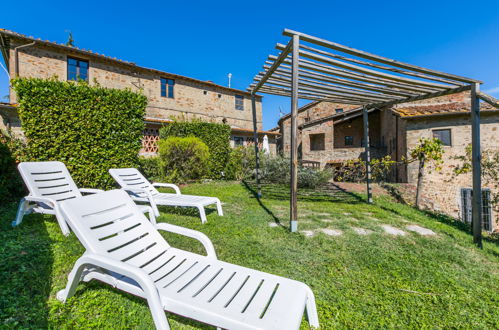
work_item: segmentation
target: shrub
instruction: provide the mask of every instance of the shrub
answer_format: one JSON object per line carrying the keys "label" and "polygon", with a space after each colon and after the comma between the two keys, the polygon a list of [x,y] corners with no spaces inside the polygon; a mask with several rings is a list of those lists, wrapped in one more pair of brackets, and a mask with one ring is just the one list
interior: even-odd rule
{"label": "shrub", "polygon": [[13,137],[9,132],[0,131],[0,203],[17,199],[23,195],[24,191],[24,187],[20,176],[16,168],[16,156],[20,156],[19,154],[22,150],[22,141]]}
{"label": "shrub", "polygon": [[329,182],[333,175],[332,170],[328,168],[324,169],[316,169],[304,167],[298,167],[298,187],[303,188],[315,188],[323,185]]}
{"label": "shrub", "polygon": [[[229,156],[229,160],[226,167],[225,172],[225,178],[228,180],[242,180],[246,178],[250,178],[254,174],[255,162],[255,155],[253,146],[243,147],[245,146],[238,146],[240,147],[233,148]],[[264,156],[263,150],[260,154],[261,161],[264,161],[265,154]]]}
{"label": "shrub", "polygon": [[160,129],[160,139],[165,139],[169,137],[186,137],[193,136],[199,138],[208,146],[210,155],[208,167],[207,177],[214,179],[218,179],[222,178],[228,161],[231,150],[230,143],[230,126],[225,124],[211,123],[196,120],[191,122],[181,121],[175,121]]}
{"label": "shrub", "polygon": [[176,137],[171,137],[159,141],[159,153],[161,170],[163,175],[166,180],[178,183],[182,183],[188,181],[202,178],[206,173],[208,168],[207,166],[210,153],[206,144],[198,138],[194,137],[188,137],[184,138]]}
{"label": "shrub", "polygon": [[160,158],[157,156],[153,157],[139,157],[139,163],[140,171],[144,174],[146,178],[153,181],[157,181],[162,179],[162,174],[160,162]]}
{"label": "shrub", "polygon": [[84,82],[63,82],[52,79],[47,80],[22,78],[13,80],[13,86],[17,94],[19,105],[19,114],[27,141],[28,159],[34,161],[42,161],[57,160],[65,163],[77,184],[83,187],[92,187],[105,189],[113,187],[113,179],[107,174],[110,167],[137,167],[142,134],[144,126],[143,120],[147,100],[145,96],[128,90],[109,89],[98,86],[93,87]]}
{"label": "shrub", "polygon": [[[290,180],[290,159],[279,156],[266,156],[262,158],[262,168],[261,179],[265,182],[285,184],[289,184]],[[300,166],[298,169],[298,180],[297,184],[299,188],[315,188],[324,185],[332,178],[333,174],[330,169],[315,169]]]}

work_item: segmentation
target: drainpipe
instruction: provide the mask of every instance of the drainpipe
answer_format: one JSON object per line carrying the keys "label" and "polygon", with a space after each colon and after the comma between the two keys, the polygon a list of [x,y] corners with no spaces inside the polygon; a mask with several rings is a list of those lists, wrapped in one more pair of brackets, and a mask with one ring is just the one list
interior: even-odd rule
{"label": "drainpipe", "polygon": [[33,41],[32,43],[21,45],[14,48],[15,58],[15,64],[14,77],[16,77],[16,79],[19,75],[19,58],[18,53],[19,49],[26,48],[32,46],[36,44],[36,41]]}

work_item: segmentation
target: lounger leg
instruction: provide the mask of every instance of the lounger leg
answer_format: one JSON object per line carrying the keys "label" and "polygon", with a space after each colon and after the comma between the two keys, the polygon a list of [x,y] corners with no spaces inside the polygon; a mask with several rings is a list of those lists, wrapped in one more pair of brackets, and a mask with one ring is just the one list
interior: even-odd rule
{"label": "lounger leg", "polygon": [[315,301],[315,297],[311,289],[307,287],[307,292],[308,290],[307,297],[306,308],[308,321],[310,326],[313,328],[319,328],[319,322],[316,305]]}
{"label": "lounger leg", "polygon": [[201,220],[203,224],[207,221],[205,211],[204,206],[200,206],[196,207],[198,208],[200,214]]}
{"label": "lounger leg", "polygon": [[218,214],[219,216],[223,216],[223,211],[222,206],[220,200],[217,199],[217,202],[216,202]]}
{"label": "lounger leg", "polygon": [[63,303],[74,295],[76,288],[82,278],[82,274],[84,270],[86,265],[77,260],[72,270],[68,276],[68,282],[65,289],[58,291],[57,295],[57,299]]}
{"label": "lounger leg", "polygon": [[12,226],[15,227],[19,225],[22,221],[25,214],[26,214],[27,210],[29,207],[29,202],[22,198],[19,203],[18,210],[17,209],[16,219],[12,222]]}
{"label": "lounger leg", "polygon": [[56,220],[57,220],[62,232],[64,236],[68,236],[70,234],[70,230],[67,223],[65,218],[63,216],[58,210],[56,207],[55,214]]}

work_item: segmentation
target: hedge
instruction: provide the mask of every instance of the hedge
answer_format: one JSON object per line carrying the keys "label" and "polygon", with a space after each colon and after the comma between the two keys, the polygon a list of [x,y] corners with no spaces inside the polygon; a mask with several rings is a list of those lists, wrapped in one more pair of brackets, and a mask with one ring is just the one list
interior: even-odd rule
{"label": "hedge", "polygon": [[16,168],[17,160],[16,154],[19,141],[12,137],[11,133],[0,130],[0,204],[20,198],[24,193],[24,189],[21,178]]}
{"label": "hedge", "polygon": [[169,137],[186,137],[193,136],[199,138],[208,146],[210,154],[208,165],[208,177],[214,179],[218,179],[222,178],[229,159],[229,155],[231,151],[230,142],[230,136],[231,130],[229,125],[214,123],[204,122],[197,120],[192,121],[175,121],[160,129],[160,139],[165,139]]}
{"label": "hedge", "polygon": [[98,86],[91,86],[84,82],[63,82],[52,79],[21,78],[13,80],[13,87],[17,94],[19,105],[19,115],[26,138],[29,160],[36,161],[58,160],[65,163],[77,184],[82,187],[90,187],[106,189],[114,186],[112,178],[108,175],[108,169],[115,167],[137,167],[142,134],[144,127],[143,119],[147,100],[145,96],[128,90],[109,89]]}

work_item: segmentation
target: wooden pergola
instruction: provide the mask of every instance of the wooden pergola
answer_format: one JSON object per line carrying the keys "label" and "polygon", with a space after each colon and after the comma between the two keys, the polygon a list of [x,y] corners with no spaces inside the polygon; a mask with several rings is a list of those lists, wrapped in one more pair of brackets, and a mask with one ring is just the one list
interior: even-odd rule
{"label": "wooden pergola", "polygon": [[[363,110],[366,171],[368,202],[372,203],[368,114],[372,109],[379,109],[397,104],[426,99],[466,91],[471,91],[472,158],[473,196],[472,201],[473,209],[472,222],[474,242],[481,247],[481,185],[480,150],[480,98],[498,108],[498,101],[490,96],[480,92],[481,81],[425,68],[401,62],[345,46],[296,31],[285,29],[283,35],[290,38],[286,44],[277,43],[276,48],[279,52],[277,56],[270,55],[263,68],[255,77],[248,89],[252,95],[253,122],[255,138],[257,142],[257,130],[255,96],[256,92],[291,97],[291,143],[290,228],[292,232],[297,231],[298,224],[297,207],[297,168],[298,164],[297,121],[298,99],[302,99],[357,105]],[[261,197],[259,170],[258,143],[255,143],[256,163],[256,176],[258,188],[258,196]]]}

